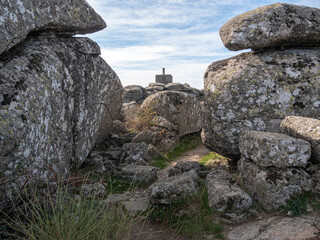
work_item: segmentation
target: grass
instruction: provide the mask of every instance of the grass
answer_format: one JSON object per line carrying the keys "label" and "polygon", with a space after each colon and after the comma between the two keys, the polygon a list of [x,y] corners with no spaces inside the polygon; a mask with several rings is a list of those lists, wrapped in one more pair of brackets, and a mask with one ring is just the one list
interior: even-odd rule
{"label": "grass", "polygon": [[158,158],[153,159],[151,165],[154,166],[158,167],[160,169],[164,169],[169,163],[173,161],[177,158],[181,156],[187,151],[194,149],[201,144],[201,138],[198,132],[195,134],[188,135],[184,137],[182,137],[179,141],[179,142],[175,148],[171,151],[167,153],[163,156],[159,156]]}
{"label": "grass", "polygon": [[10,216],[2,212],[6,217],[5,223],[6,227],[1,229],[5,232],[0,233],[7,238],[37,240],[41,239],[60,240],[85,240],[90,239],[94,240],[107,239],[113,240],[122,239],[126,239],[130,233],[131,227],[137,220],[137,217],[133,217],[127,213],[121,205],[109,205],[101,201],[97,198],[93,197],[89,199],[80,193],[80,197],[76,197],[70,193],[68,187],[60,185],[55,194],[50,194],[50,190],[40,194],[36,191],[26,192],[20,198],[20,204],[14,204],[14,213]]}
{"label": "grass", "polygon": [[227,160],[229,159],[219,154],[214,152],[210,152],[210,153],[202,158],[199,162],[199,163],[204,164],[205,164],[210,161],[213,160],[224,159],[222,160]]}
{"label": "grass", "polygon": [[221,222],[215,222],[218,213],[212,212],[209,206],[208,201],[208,196],[207,191],[204,180],[199,180],[200,189],[199,194],[189,196],[181,198],[177,200],[173,203],[166,207],[155,207],[151,213],[151,217],[152,221],[159,223],[171,229],[175,230],[176,234],[181,234],[191,239],[199,239],[205,233],[209,235],[214,235],[218,239],[225,239],[222,234],[223,226]]}

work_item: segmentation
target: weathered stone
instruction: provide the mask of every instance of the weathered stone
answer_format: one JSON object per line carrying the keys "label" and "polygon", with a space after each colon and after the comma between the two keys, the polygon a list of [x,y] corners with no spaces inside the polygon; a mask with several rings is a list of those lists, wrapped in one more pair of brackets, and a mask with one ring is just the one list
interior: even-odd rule
{"label": "weathered stone", "polygon": [[318,74],[320,70],[320,48],[312,48],[310,49],[292,49],[281,51],[269,51],[244,53],[232,58],[216,62],[210,65],[205,74],[205,102],[203,140],[206,146],[210,149],[220,154],[231,158],[238,159],[240,155],[238,144],[239,134],[244,130],[251,130],[271,132],[280,132],[280,124],[286,115],[298,115],[320,119],[319,103],[320,95],[320,83]]}
{"label": "weathered stone", "polygon": [[311,216],[305,215],[307,216],[298,217],[274,216],[258,221],[254,221],[236,226],[230,231],[226,237],[230,240],[290,240],[314,240],[318,239],[318,230],[316,226],[318,226],[320,221],[318,217]]}
{"label": "weathered stone", "polygon": [[157,178],[157,167],[148,166],[140,165],[128,165],[121,167],[121,170],[116,174],[122,178],[129,180],[135,183],[139,183],[150,184],[154,182]]}
{"label": "weathered stone", "polygon": [[170,131],[177,130],[178,130],[178,126],[173,124],[163,117],[159,116],[157,116],[152,119],[152,124],[153,124],[158,127],[164,128]]}
{"label": "weathered stone", "polygon": [[148,144],[154,144],[157,142],[155,141],[157,133],[154,132],[150,130],[146,130],[141,132],[140,132],[132,139],[132,143],[139,143],[144,142]]}
{"label": "weathered stone", "polygon": [[137,102],[138,103],[143,101],[145,97],[145,91],[143,87],[138,85],[131,85],[124,87],[124,103],[129,103],[133,101]]}
{"label": "weathered stone", "polygon": [[[291,136],[294,137],[303,139],[307,141],[311,144],[311,152],[313,160],[320,162],[320,120],[312,118],[301,117],[297,116],[287,116],[281,123],[280,127],[282,132]],[[317,104],[320,108],[320,99]]]}
{"label": "weathered stone", "polygon": [[63,35],[69,35],[92,33],[103,29],[107,26],[104,21],[91,7],[86,1],[82,0],[77,1],[67,0],[52,0],[48,1],[42,0],[24,0],[10,1],[6,0],[0,2],[0,54],[16,45],[25,39],[29,33],[36,31],[51,30]]}
{"label": "weathered stone", "polygon": [[142,104],[139,111],[144,112],[154,112],[154,116],[160,116],[164,118],[170,122],[178,127],[179,135],[180,137],[188,134],[200,131],[202,126],[202,116],[201,105],[199,101],[193,96],[189,94],[184,93],[175,91],[164,91],[152,95],[147,98]]}
{"label": "weathered stone", "polygon": [[170,177],[161,181],[155,183],[149,187],[149,191],[150,199],[151,204],[160,205],[168,205],[178,198],[185,196],[189,194],[193,194],[198,192],[198,187],[197,182],[198,176],[195,170],[191,170],[191,171],[184,173],[181,175]]}
{"label": "weathered stone", "polygon": [[200,171],[205,171],[206,169],[206,167],[198,162],[194,161],[179,161],[173,168],[169,170],[169,177],[182,174],[182,173],[187,172],[193,169],[199,174]]}
{"label": "weathered stone", "polygon": [[250,196],[239,187],[235,181],[227,171],[222,168],[217,168],[211,170],[206,179],[206,183],[208,190],[208,197],[209,205],[212,210],[222,212],[226,210],[233,211],[245,210],[249,208],[252,204],[252,200]]}
{"label": "weathered stone", "polygon": [[252,131],[245,131],[240,135],[239,142],[239,148],[242,155],[246,158],[254,161],[258,166],[265,167],[274,166],[278,168],[297,167],[304,167],[306,166],[311,155],[311,151],[310,144],[304,140],[293,138],[283,134],[266,132]]}
{"label": "weathered stone", "polygon": [[128,121],[128,120],[132,119],[135,114],[137,111],[140,105],[138,104],[136,103],[138,102],[133,101],[129,103],[124,103],[123,106],[122,111],[123,109],[124,120]]}
{"label": "weathered stone", "polygon": [[161,154],[160,152],[154,145],[150,144],[148,146],[148,155],[152,158],[157,158],[162,155]]}
{"label": "weathered stone", "polygon": [[118,135],[123,134],[129,133],[128,132],[126,128],[122,122],[118,120],[114,120],[116,121],[113,121],[112,128],[110,129],[110,133]]}
{"label": "weathered stone", "polygon": [[285,205],[287,200],[291,198],[299,195],[304,191],[311,191],[314,185],[311,178],[303,169],[297,168],[292,168],[282,169],[270,167],[268,168],[260,168],[254,163],[242,157],[238,164],[239,179],[245,190],[247,190],[250,195],[260,203],[265,210],[277,210],[281,205]]}
{"label": "weathered stone", "polygon": [[147,197],[136,197],[138,198],[133,198],[128,201],[124,202],[124,205],[126,209],[130,214],[135,215],[139,214],[143,212],[147,211],[150,205],[149,202],[149,198]]}
{"label": "weathered stone", "polygon": [[104,202],[108,204],[112,204],[126,201],[130,199],[130,195],[127,193],[123,193],[125,194],[109,194],[107,198]]}
{"label": "weathered stone", "polygon": [[247,214],[243,213],[244,214],[230,213],[226,213],[221,216],[221,221],[225,223],[230,224],[241,223],[247,220],[248,217]]}
{"label": "weathered stone", "polygon": [[319,46],[320,42],[320,9],[283,3],[278,3],[270,5],[264,6],[242,14],[228,21],[220,30],[220,35],[225,47],[231,50],[238,50],[250,48],[254,50],[265,48],[284,46],[287,47],[295,47],[300,46],[304,47],[309,46]]}
{"label": "weathered stone", "polygon": [[166,85],[165,84],[165,88],[168,90],[177,91],[181,91],[185,89],[185,87],[180,83],[170,83]]}
{"label": "weathered stone", "polygon": [[7,165],[0,170],[13,177],[18,173],[22,177],[45,178],[58,174],[64,176],[68,174],[71,166],[78,167],[82,164],[95,144],[107,135],[114,119],[118,116],[121,106],[123,90],[119,79],[115,73],[99,55],[100,50],[97,44],[87,38],[57,37],[51,33],[43,35],[30,37],[20,47],[11,50],[9,54],[3,55],[0,64],[0,123],[0,154],[1,162]]}
{"label": "weathered stone", "polygon": [[123,164],[142,165],[148,165],[150,161],[150,158],[148,154],[148,146],[146,143],[142,142],[143,143],[128,143],[124,144],[122,148],[123,152],[121,158],[121,163]]}
{"label": "weathered stone", "polygon": [[166,88],[163,86],[148,86],[150,87],[146,87],[145,89],[146,91],[155,92],[162,91]]}
{"label": "weathered stone", "polygon": [[165,84],[161,83],[149,83],[149,87],[156,87],[154,86],[165,88]]}
{"label": "weathered stone", "polygon": [[92,184],[83,184],[81,187],[81,191],[83,194],[84,195],[90,197],[103,197],[106,193],[104,185],[103,185],[100,183],[96,183]]}

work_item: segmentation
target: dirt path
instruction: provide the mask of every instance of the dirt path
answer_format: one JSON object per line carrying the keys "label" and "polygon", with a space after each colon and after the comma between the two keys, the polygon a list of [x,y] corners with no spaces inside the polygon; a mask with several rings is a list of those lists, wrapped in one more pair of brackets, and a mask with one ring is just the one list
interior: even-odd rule
{"label": "dirt path", "polygon": [[181,156],[179,157],[173,162],[164,169],[159,171],[158,172],[158,181],[160,181],[168,177],[168,173],[170,169],[174,167],[179,161],[199,161],[205,156],[209,154],[210,150],[206,148],[203,144],[200,144],[198,147],[192,150],[190,150],[186,152]]}

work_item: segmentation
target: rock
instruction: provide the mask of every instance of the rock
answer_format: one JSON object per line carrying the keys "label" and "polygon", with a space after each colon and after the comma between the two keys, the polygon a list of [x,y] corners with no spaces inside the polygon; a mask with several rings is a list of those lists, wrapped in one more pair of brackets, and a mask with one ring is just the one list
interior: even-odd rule
{"label": "rock", "polygon": [[194,161],[179,161],[173,168],[169,170],[169,177],[173,176],[180,175],[185,172],[187,172],[193,169],[197,172],[198,176],[199,174],[199,172],[207,170],[206,169],[206,167],[198,162]]}
{"label": "rock", "polygon": [[137,102],[138,103],[143,101],[145,97],[145,91],[143,87],[138,85],[131,85],[124,87],[124,103],[129,103],[133,101]]}
{"label": "rock", "polygon": [[2,57],[0,64],[0,118],[2,123],[0,127],[0,156],[2,164],[7,165],[0,170],[14,176],[19,172],[19,176],[28,178],[28,174],[35,179],[47,179],[47,177],[56,175],[67,176],[71,167],[77,168],[83,163],[95,144],[108,135],[113,119],[116,119],[120,111],[122,99],[122,87],[119,79],[115,73],[99,55],[100,49],[97,44],[87,38],[58,37],[51,33],[45,33],[39,36],[30,36],[25,42]]}
{"label": "rock", "polygon": [[25,39],[29,33],[37,31],[51,30],[57,32],[61,35],[71,35],[92,33],[103,29],[107,26],[104,21],[85,0],[74,1],[68,0],[63,2],[58,0],[45,1],[31,0],[20,0],[18,1],[1,1],[0,6],[0,55]]}
{"label": "rock", "polygon": [[223,222],[229,224],[241,223],[247,220],[247,214],[243,213],[244,214],[228,213],[224,213],[223,215],[222,213],[221,220]]}
{"label": "rock", "polygon": [[169,84],[165,85],[165,87],[167,90],[178,91],[182,91],[186,88],[180,83],[167,83]]}
{"label": "rock", "polygon": [[132,140],[132,143],[140,143],[144,142],[148,144],[156,144],[156,139],[157,133],[149,130],[139,132]]}
{"label": "rock", "polygon": [[[94,171],[97,173],[103,173],[107,170],[106,169],[104,165],[104,158],[100,155],[96,155],[98,156],[95,156],[91,158],[87,158],[87,161],[86,159],[85,163],[90,165],[94,165]],[[106,160],[108,160],[107,158]]]}
{"label": "rock", "polygon": [[149,83],[149,87],[160,87],[165,88],[165,84],[161,83]]}
{"label": "rock", "polygon": [[166,88],[163,86],[148,86],[150,87],[146,87],[145,89],[146,91],[155,92],[162,91]]}
{"label": "rock", "polygon": [[151,159],[150,158],[148,154],[148,146],[146,143],[142,142],[143,143],[128,143],[124,144],[122,148],[123,152],[121,158],[121,163],[123,164],[142,165],[148,165]]}
{"label": "rock", "polygon": [[170,131],[176,131],[178,130],[178,126],[173,124],[163,117],[159,116],[155,116],[152,120],[152,124],[155,126],[159,127],[164,128]]}
{"label": "rock", "polygon": [[297,168],[278,169],[273,167],[265,168],[260,168],[254,163],[242,157],[238,164],[238,172],[241,185],[251,196],[261,204],[266,211],[277,210],[281,205],[285,205],[287,200],[291,198],[299,195],[305,191],[307,192],[312,190],[314,186],[312,179],[303,169]]}
{"label": "rock", "polygon": [[114,120],[116,121],[113,121],[113,123],[112,127],[110,131],[110,133],[117,135],[129,133],[128,132],[126,128],[122,122],[118,120]]}
{"label": "rock", "polygon": [[130,214],[135,215],[139,214],[143,212],[147,211],[150,205],[149,202],[149,198],[147,197],[137,197],[139,198],[134,198],[129,200],[129,201],[124,202],[124,205],[126,209]]}
{"label": "rock", "polygon": [[155,183],[149,187],[149,191],[150,199],[151,204],[160,205],[168,205],[175,201],[177,198],[185,196],[189,194],[193,194],[198,192],[198,186],[197,182],[198,176],[195,170],[190,171],[177,176],[170,177],[161,181]]}
{"label": "rock", "polygon": [[251,197],[239,187],[228,172],[222,168],[215,168],[217,169],[212,169],[206,179],[206,183],[208,190],[208,197],[209,205],[212,210],[222,212],[227,210],[232,211],[238,211],[245,210],[251,207],[252,203]]}
{"label": "rock", "polygon": [[[281,126],[281,132],[282,132],[296,138],[300,138],[305,140],[309,142],[311,145],[311,151],[312,157],[316,162],[320,162],[320,120],[316,119],[296,116],[287,116],[281,123],[280,128]],[[320,101],[316,104],[319,104],[320,107]]]}
{"label": "rock", "polygon": [[[260,221],[255,221],[243,224],[236,226],[230,231],[226,237],[230,240],[246,240],[250,239],[259,240],[286,240],[290,239],[299,240],[313,239],[315,240],[318,238],[312,238],[318,236],[318,230],[315,226],[319,224],[319,217],[310,216],[306,215],[306,216],[292,218],[292,217],[281,216],[275,217],[274,216],[264,219]],[[315,223],[314,227],[313,223]]]}
{"label": "rock", "polygon": [[157,158],[162,155],[159,151],[154,145],[150,144],[148,146],[148,154],[152,159]]}
{"label": "rock", "polygon": [[273,47],[294,47],[319,46],[320,42],[320,9],[283,3],[277,3],[270,5],[264,6],[242,14],[228,21],[220,30],[220,36],[226,48],[233,51],[250,48],[254,50]]}
{"label": "rock", "polygon": [[185,83],[182,85],[186,88],[190,88],[190,85],[186,83]]}
{"label": "rock", "polygon": [[124,103],[123,105],[123,109],[124,119],[127,121],[133,118],[139,107],[139,103],[138,105],[137,102],[133,101],[129,103]]}
{"label": "rock", "polygon": [[120,168],[122,169],[116,174],[122,178],[129,180],[135,183],[136,184],[143,183],[149,185],[154,182],[157,178],[157,169],[156,167],[141,165],[126,165]]}
{"label": "rock", "polygon": [[108,204],[112,204],[126,201],[130,199],[130,195],[127,193],[123,193],[125,194],[109,194],[107,198],[104,202]]}
{"label": "rock", "polygon": [[256,131],[245,131],[240,135],[239,142],[239,148],[242,155],[246,158],[254,161],[258,166],[265,167],[274,166],[278,168],[297,167],[304,167],[306,166],[311,155],[311,151],[310,144],[303,140],[295,138],[290,137],[286,135],[277,133],[262,132]]}
{"label": "rock", "polygon": [[93,184],[83,184],[81,187],[81,191],[83,194],[84,195],[88,197],[94,197],[92,198],[103,197],[106,193],[105,186],[100,183],[95,183]]}
{"label": "rock", "polygon": [[188,134],[197,132],[201,130],[202,124],[202,116],[201,105],[199,101],[193,96],[185,93],[174,91],[163,91],[150,96],[144,101],[140,107],[139,112],[152,112],[154,117],[156,116],[160,116],[178,127],[179,135],[181,137]]}
{"label": "rock", "polygon": [[240,154],[238,146],[239,134],[244,130],[251,130],[271,132],[280,132],[280,124],[286,115],[298,115],[320,119],[319,102],[320,96],[318,74],[320,70],[320,48],[311,48],[309,49],[290,49],[282,51],[269,51],[244,53],[232,58],[216,62],[210,65],[205,74],[205,108],[204,112],[203,141],[208,148],[224,156],[239,160]]}

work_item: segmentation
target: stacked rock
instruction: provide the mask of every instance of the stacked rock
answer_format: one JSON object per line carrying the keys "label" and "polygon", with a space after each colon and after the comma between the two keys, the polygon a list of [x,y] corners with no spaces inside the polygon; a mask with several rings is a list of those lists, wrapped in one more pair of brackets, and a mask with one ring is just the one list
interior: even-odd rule
{"label": "stacked rock", "polygon": [[186,83],[185,84],[177,83],[170,83],[166,84],[160,83],[150,83],[148,87],[143,88],[142,86],[136,85],[131,85],[124,87],[125,92],[124,93],[124,101],[125,105],[123,106],[127,106],[130,103],[134,102],[138,104],[140,104],[149,96],[159,92],[168,90],[184,92],[190,94],[194,96],[199,100],[202,101],[203,99],[203,93],[201,90],[194,88],[190,87],[190,85]]}
{"label": "stacked rock", "polygon": [[255,131],[248,131],[241,134],[239,142],[239,146],[242,157],[238,164],[238,171],[242,185],[252,197],[256,199],[262,206],[265,210],[277,210],[281,205],[285,205],[287,200],[294,196],[298,195],[305,191],[311,191],[314,184],[312,178],[306,173],[305,168],[311,155],[311,151],[310,144],[304,140],[293,138],[284,134]]}
{"label": "stacked rock", "polygon": [[311,117],[320,119],[319,103],[320,95],[320,82],[319,78],[320,66],[320,9],[279,3],[272,5],[261,7],[238,16],[232,19],[221,28],[220,35],[223,42],[228,49],[235,50],[250,48],[255,51],[241,54],[231,58],[213,63],[208,67],[204,77],[205,93],[205,106],[203,134],[203,141],[208,148],[230,158],[239,159],[240,155],[239,144],[239,135],[246,130],[280,132],[280,122],[288,115]]}

